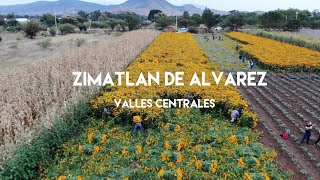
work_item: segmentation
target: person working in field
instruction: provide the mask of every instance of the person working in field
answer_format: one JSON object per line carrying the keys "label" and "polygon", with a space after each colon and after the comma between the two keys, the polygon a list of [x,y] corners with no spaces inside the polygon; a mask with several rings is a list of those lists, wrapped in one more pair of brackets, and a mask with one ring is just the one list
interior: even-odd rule
{"label": "person working in field", "polygon": [[142,133],[143,132],[142,121],[142,120],[141,116],[135,115],[137,116],[133,116],[133,120],[135,124],[134,131],[135,134],[139,129]]}
{"label": "person working in field", "polygon": [[184,96],[184,98],[189,100],[191,102],[192,101],[192,97],[189,92],[186,92]]}
{"label": "person working in field", "polygon": [[281,136],[283,140],[288,140],[289,138],[289,132],[290,134],[289,130],[285,130],[280,136]]}
{"label": "person working in field", "polygon": [[236,51],[239,51],[240,49],[240,44],[237,44],[236,49]]}
{"label": "person working in field", "polygon": [[308,145],[310,140],[312,127],[312,122],[309,122],[305,127],[305,131],[302,141],[301,140],[300,144],[303,145],[304,141],[307,140],[307,143]]}
{"label": "person working in field", "polygon": [[242,64],[243,57],[241,54],[239,57],[239,60]]}
{"label": "person working in field", "polygon": [[108,106],[105,106],[104,109],[104,116],[107,117],[107,118],[111,116],[111,111]]}
{"label": "person working in field", "polygon": [[254,62],[251,60],[249,60],[248,63],[248,65],[250,69],[253,69],[254,65]]}
{"label": "person working in field", "polygon": [[233,110],[231,113],[231,122],[233,122],[239,119],[237,118],[240,118],[242,113],[241,114],[241,110]]}

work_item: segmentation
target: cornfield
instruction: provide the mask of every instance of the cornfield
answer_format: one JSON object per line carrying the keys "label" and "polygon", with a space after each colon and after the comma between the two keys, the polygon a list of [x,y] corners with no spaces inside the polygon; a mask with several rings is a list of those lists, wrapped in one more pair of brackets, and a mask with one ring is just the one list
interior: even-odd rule
{"label": "cornfield", "polygon": [[98,92],[99,87],[91,87],[81,88],[72,86],[74,79],[72,72],[77,71],[86,71],[95,76],[100,72],[113,72],[124,68],[149,44],[158,36],[159,32],[150,30],[140,30],[126,33],[119,37],[108,36],[107,40],[92,46],[76,48],[69,52],[65,52],[49,59],[44,58],[41,62],[22,67],[18,67],[14,70],[2,72],[0,78],[1,83],[0,88],[1,95],[0,100],[0,150],[1,154],[0,165],[9,157],[15,147],[24,139],[30,139],[39,131],[42,126],[51,127],[55,116],[63,114],[67,106],[84,98],[88,98]]}

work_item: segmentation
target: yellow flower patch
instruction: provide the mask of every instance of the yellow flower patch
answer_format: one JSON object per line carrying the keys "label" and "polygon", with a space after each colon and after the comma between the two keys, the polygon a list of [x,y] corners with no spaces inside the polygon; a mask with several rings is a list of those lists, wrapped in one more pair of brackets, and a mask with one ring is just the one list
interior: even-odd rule
{"label": "yellow flower patch", "polygon": [[232,32],[226,34],[231,37],[247,43],[249,44],[242,44],[241,47],[242,50],[250,54],[263,63],[269,65],[271,69],[275,69],[279,68],[283,70],[292,71],[290,70],[298,71],[299,69],[303,70],[316,71],[320,71],[320,52],[311,50],[307,48],[301,47],[296,46],[285,43],[283,43],[273,40],[255,36],[239,32]]}

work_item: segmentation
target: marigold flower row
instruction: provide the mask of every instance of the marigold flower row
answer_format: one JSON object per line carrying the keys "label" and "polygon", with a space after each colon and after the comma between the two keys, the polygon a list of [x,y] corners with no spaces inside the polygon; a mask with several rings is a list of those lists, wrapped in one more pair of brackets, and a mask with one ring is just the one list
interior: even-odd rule
{"label": "marigold flower row", "polygon": [[[197,43],[193,38],[191,34],[163,33],[125,70],[130,73],[130,80],[133,81],[137,79],[141,73],[153,73],[160,72],[160,74],[164,74],[164,72],[184,72],[184,79],[186,82],[190,82],[194,73],[200,74],[203,72],[210,75],[212,71],[217,71],[216,65],[211,62]],[[154,85],[150,87],[141,86],[137,87],[117,86],[110,87],[103,95],[91,101],[92,107],[98,109],[106,105],[113,107],[113,112],[115,116],[122,114],[126,111],[124,108],[118,108],[114,107],[114,99],[144,99],[148,98],[157,99],[167,98],[172,99],[179,98],[183,98],[186,93],[187,92],[200,99],[215,99],[215,100],[219,106],[215,107],[216,111],[221,105],[224,110],[230,111],[235,108],[243,107],[245,116],[252,117],[254,122],[250,125],[255,126],[257,122],[257,119],[255,115],[249,111],[248,104],[241,96],[237,90],[232,86],[224,86],[224,82],[216,85],[212,82],[213,86],[174,86]],[[132,109],[133,112],[138,112],[146,115],[146,120],[150,120],[159,119],[160,115],[164,110],[156,107],[152,107],[147,109]],[[222,81],[225,82],[225,77]]]}
{"label": "marigold flower row", "polygon": [[307,48],[300,47],[284,43],[269,39],[259,37],[239,32],[232,32],[226,34],[230,37],[249,44],[242,44],[242,51],[251,55],[256,59],[258,64],[269,69],[274,70],[282,70],[300,72],[298,71],[320,72],[320,52],[311,50]]}

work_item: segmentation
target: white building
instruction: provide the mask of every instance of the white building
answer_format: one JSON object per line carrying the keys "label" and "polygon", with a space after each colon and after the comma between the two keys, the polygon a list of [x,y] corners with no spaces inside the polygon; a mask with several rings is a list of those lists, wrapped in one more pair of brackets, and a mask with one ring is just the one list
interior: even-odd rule
{"label": "white building", "polygon": [[[25,18],[16,18],[16,20],[20,23],[26,23],[30,21],[29,19]],[[3,19],[6,21],[7,21],[7,18]]]}

